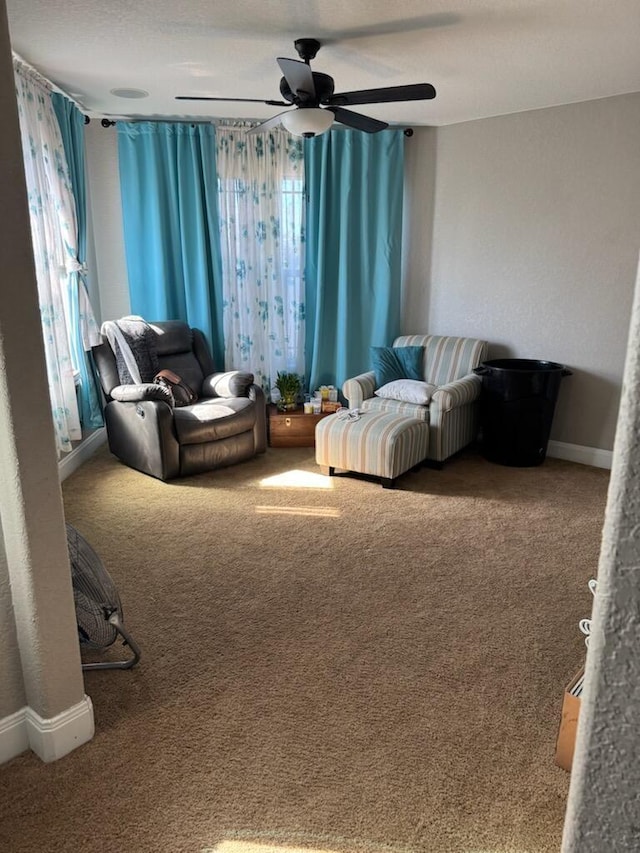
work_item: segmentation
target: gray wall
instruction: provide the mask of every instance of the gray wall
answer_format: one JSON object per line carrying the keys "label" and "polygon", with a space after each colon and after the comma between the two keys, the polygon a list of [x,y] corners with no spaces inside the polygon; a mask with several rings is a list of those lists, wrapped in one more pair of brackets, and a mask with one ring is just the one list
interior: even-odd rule
{"label": "gray wall", "polygon": [[0,718],[16,711],[27,702],[31,709],[47,720],[83,701],[84,691],[60,487],[47,380],[15,94],[15,86],[4,1],[0,0],[0,182],[6,214],[0,229],[0,263],[4,284],[0,319],[0,593],[0,677]]}
{"label": "gray wall", "polygon": [[99,120],[93,119],[85,128],[86,162],[89,215],[93,237],[88,247],[88,265],[91,285],[99,294],[99,304],[94,302],[94,309],[102,321],[115,319],[130,314],[130,306],[124,244],[117,150],[116,127],[102,128]]}
{"label": "gray wall", "polygon": [[574,377],[564,380],[551,437],[559,441],[610,450],[613,444],[640,238],[640,93],[437,128],[437,132],[420,129],[407,145],[409,173],[415,182],[424,161],[429,176],[422,175],[422,193],[414,193],[410,215],[423,229],[424,240],[412,239],[405,269],[407,301],[405,331],[460,334],[485,338],[491,343],[490,357],[504,356],[549,359],[565,363],[574,370]]}
{"label": "gray wall", "polygon": [[22,669],[14,616],[8,568],[4,547],[1,526],[0,529],[0,686],[0,720],[20,710],[26,703],[22,674]]}
{"label": "gray wall", "polygon": [[[19,647],[16,629],[11,586],[2,525],[2,511],[0,506],[0,720],[20,710],[26,703]],[[11,111],[10,122],[0,121],[0,169],[3,179],[3,189],[6,193],[5,204],[9,203],[24,186],[24,179],[15,160],[19,144],[16,138],[16,106],[12,71],[7,68],[8,37],[4,2],[0,1],[0,57],[3,63],[0,69],[0,114],[4,118],[7,111]],[[14,240],[18,240],[18,247],[25,248],[24,217],[15,224],[15,218],[4,216],[0,243],[0,258],[5,272],[4,283],[11,281],[11,272],[15,267]],[[8,231],[8,242],[1,237]],[[3,288],[3,303],[7,289]],[[0,494],[5,493],[2,487]],[[0,349],[0,365],[2,353]]]}
{"label": "gray wall", "polygon": [[638,580],[640,545],[637,534],[640,518],[640,483],[637,473],[640,466],[640,396],[637,392],[640,381],[640,274],[636,291],[606,513],[588,653],[562,850],[566,853],[599,853],[610,850],[622,853],[640,850],[640,766],[637,747],[640,724],[640,587]]}
{"label": "gray wall", "polygon": [[[461,334],[490,340],[490,357],[510,356],[556,360],[571,366],[575,374],[563,382],[552,433],[554,440],[606,450],[612,450],[640,234],[640,93],[437,128],[418,128],[406,144],[405,252],[403,275],[403,331]],[[130,312],[123,247],[115,128],[104,129],[94,120],[87,128],[88,168],[102,319],[112,319]]]}

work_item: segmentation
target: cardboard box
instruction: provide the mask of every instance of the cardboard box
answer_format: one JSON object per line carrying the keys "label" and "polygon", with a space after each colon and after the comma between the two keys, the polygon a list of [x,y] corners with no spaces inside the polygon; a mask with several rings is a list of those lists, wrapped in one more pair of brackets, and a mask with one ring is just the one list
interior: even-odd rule
{"label": "cardboard box", "polygon": [[561,720],[557,738],[555,756],[555,763],[566,771],[570,771],[572,765],[575,743],[576,732],[580,710],[582,687],[584,676],[584,668],[582,668],[567,685],[564,692]]}

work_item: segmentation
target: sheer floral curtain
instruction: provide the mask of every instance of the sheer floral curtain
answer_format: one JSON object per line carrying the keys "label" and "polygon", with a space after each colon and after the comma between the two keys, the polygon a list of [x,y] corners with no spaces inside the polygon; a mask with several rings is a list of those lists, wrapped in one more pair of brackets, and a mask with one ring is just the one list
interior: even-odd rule
{"label": "sheer floral curtain", "polygon": [[221,126],[216,128],[218,187],[223,283],[223,318],[225,342],[225,367],[251,370],[267,394],[273,385],[278,371],[304,372],[304,166],[302,140],[291,136],[281,129],[247,135],[245,126]]}
{"label": "sheer floral curtain", "polygon": [[[71,288],[77,285],[77,274],[81,267],[78,260],[76,212],[61,135],[48,88],[30,69],[15,60],[14,67],[32,237],[50,396],[58,453],[69,452],[72,448],[71,442],[82,437],[76,394],[71,342]],[[85,304],[87,329],[97,329],[93,316]]]}

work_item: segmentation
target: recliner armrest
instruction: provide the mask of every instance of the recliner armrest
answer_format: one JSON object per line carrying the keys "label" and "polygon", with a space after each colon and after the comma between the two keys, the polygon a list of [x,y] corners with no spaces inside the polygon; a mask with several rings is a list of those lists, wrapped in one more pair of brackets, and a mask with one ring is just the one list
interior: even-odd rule
{"label": "recliner armrest", "polygon": [[119,402],[137,402],[147,400],[154,400],[163,401],[173,407],[174,403],[172,395],[169,389],[158,384],[152,383],[143,383],[141,384],[135,384],[119,385],[113,388],[110,393],[111,398]]}
{"label": "recliner armrest", "polygon": [[376,386],[375,372],[370,371],[344,381],[342,388],[342,392],[348,401],[349,408],[359,408],[364,400],[373,397]]}
{"label": "recliner armrest", "polygon": [[434,392],[431,399],[431,406],[436,406],[442,411],[450,411],[453,409],[476,400],[480,395],[482,384],[481,378],[473,374],[470,374],[452,382],[438,387],[437,391]]}
{"label": "recliner armrest", "polygon": [[110,450],[127,465],[163,480],[167,480],[176,477],[180,474],[180,450],[174,427],[174,411],[169,404],[161,401],[148,399],[135,402],[122,402],[111,400],[105,408],[105,419]]}
{"label": "recliner armrest", "polygon": [[253,383],[249,388],[248,393],[249,398],[256,404],[256,423],[254,429],[254,440],[256,453],[261,453],[266,451],[267,443],[266,397],[261,387]]}
{"label": "recliner armrest", "polygon": [[212,397],[245,397],[249,396],[249,390],[254,382],[254,374],[237,370],[215,373],[208,376],[203,380],[201,392],[201,396]]}

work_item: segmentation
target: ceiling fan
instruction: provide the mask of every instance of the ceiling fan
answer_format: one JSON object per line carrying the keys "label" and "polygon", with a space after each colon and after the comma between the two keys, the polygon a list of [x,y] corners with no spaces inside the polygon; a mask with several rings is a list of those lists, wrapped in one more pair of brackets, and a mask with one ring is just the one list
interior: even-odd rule
{"label": "ceiling fan", "polygon": [[321,45],[318,40],[310,38],[299,38],[293,44],[301,60],[278,57],[277,62],[283,74],[280,84],[281,101],[246,98],[232,98],[197,96],[175,96],[178,100],[229,101],[261,103],[276,106],[294,106],[293,110],[284,111],[250,129],[249,133],[263,131],[282,123],[287,130],[297,136],[312,137],[327,131],[335,121],[352,128],[369,133],[378,132],[388,127],[387,123],[344,108],[354,105],[433,99],[436,95],[435,88],[430,84],[425,83],[334,93],[334,80],[329,75],[311,70],[310,61],[314,59]]}

